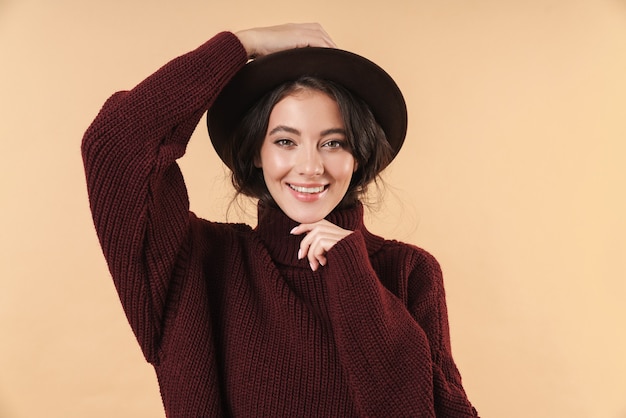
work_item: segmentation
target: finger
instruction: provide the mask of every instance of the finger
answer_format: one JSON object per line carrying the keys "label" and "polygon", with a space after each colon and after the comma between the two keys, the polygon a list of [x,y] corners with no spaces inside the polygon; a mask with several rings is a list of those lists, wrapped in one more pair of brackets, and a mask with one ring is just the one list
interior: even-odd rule
{"label": "finger", "polygon": [[337,46],[328,33],[319,23],[308,23],[310,24],[305,24],[308,28],[310,32],[309,35],[314,41],[308,43],[308,46],[312,46],[329,47],[336,48]]}
{"label": "finger", "polygon": [[309,263],[312,269],[316,270],[319,265],[326,265],[327,261],[326,254],[337,242],[349,235],[352,231],[345,230],[325,220],[323,220],[310,224],[301,224],[293,228],[290,233],[294,235],[300,235],[306,232],[306,236],[302,239],[298,253],[298,259],[308,258]]}
{"label": "finger", "polygon": [[333,237],[329,237],[316,234],[313,239],[308,246],[307,253],[307,257],[311,266],[315,266],[314,271],[320,266],[325,266],[327,263],[326,252],[336,243],[336,239]]}
{"label": "finger", "polygon": [[302,259],[306,257],[309,257],[310,244],[310,240],[305,239],[308,237],[306,237],[301,241],[300,246],[298,253],[298,259]]}
{"label": "finger", "polygon": [[319,24],[319,28],[322,34],[322,37],[325,44],[325,46],[326,46],[334,48],[338,48],[336,44],[331,37],[324,28],[320,25]]}
{"label": "finger", "polygon": [[294,234],[300,234],[307,233],[300,243],[300,246],[298,254],[298,259],[309,258],[309,261],[314,263],[314,258],[311,258],[311,248],[319,238],[320,234],[320,226],[315,224],[302,224],[295,229]]}
{"label": "finger", "polygon": [[293,228],[290,232],[290,234],[295,235],[300,235],[306,232],[307,232],[306,226],[304,226],[304,223]]}
{"label": "finger", "polygon": [[327,259],[324,252],[314,251],[316,252],[310,251],[308,253],[308,257],[307,257],[312,270],[317,271],[318,270],[320,266],[325,266],[327,263]]}

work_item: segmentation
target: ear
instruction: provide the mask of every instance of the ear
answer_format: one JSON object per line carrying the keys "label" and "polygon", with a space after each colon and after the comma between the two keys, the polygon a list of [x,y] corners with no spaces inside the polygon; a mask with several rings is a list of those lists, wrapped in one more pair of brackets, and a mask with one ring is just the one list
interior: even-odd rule
{"label": "ear", "polygon": [[254,161],[253,162],[255,167],[258,168],[262,168],[261,159],[258,155],[254,157]]}
{"label": "ear", "polygon": [[358,170],[359,166],[357,161],[356,160],[355,158],[353,170],[353,174]]}

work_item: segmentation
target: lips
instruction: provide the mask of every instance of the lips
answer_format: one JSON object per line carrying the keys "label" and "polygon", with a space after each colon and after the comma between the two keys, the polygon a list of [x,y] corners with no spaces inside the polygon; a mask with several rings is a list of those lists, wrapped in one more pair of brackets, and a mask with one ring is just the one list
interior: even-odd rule
{"label": "lips", "polygon": [[294,184],[288,184],[289,187],[293,190],[299,193],[314,194],[323,192],[326,188],[327,186],[322,185],[320,186],[313,186],[309,187],[293,185]]}

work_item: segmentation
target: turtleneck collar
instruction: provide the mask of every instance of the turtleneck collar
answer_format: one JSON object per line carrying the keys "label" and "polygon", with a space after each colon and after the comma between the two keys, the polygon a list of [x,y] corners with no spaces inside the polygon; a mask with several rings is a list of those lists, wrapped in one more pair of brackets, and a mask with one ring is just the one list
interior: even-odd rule
{"label": "turtleneck collar", "polygon": [[[267,248],[273,260],[277,263],[285,265],[308,267],[308,260],[298,260],[297,255],[300,243],[304,235],[293,235],[289,232],[299,224],[291,219],[278,208],[270,205],[258,203],[258,224],[255,229],[259,237],[263,242]],[[325,219],[334,224],[342,228],[353,231],[360,231],[369,237],[374,237],[366,231],[363,222],[363,206],[359,203],[354,207],[346,209],[337,209],[330,213]]]}

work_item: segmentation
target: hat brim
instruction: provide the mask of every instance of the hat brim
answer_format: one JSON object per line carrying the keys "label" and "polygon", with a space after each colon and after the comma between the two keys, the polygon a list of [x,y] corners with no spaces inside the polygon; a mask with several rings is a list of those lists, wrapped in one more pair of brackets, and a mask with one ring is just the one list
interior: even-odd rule
{"label": "hat brim", "polygon": [[230,166],[224,158],[226,147],[241,120],[252,106],[266,94],[285,82],[294,81],[304,76],[310,76],[332,81],[345,87],[368,104],[376,120],[381,126],[393,151],[394,158],[404,142],[407,128],[407,113],[406,104],[400,89],[390,75],[375,63],[359,55],[344,50],[329,48],[308,47],[287,50],[264,56],[249,62],[235,75],[218,96],[208,112],[207,119],[208,131],[215,150],[223,161]]}

